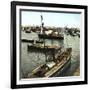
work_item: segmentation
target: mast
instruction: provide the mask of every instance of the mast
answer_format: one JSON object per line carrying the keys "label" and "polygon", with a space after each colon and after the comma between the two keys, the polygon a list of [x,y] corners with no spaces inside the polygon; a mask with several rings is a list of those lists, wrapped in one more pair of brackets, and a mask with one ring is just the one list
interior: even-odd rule
{"label": "mast", "polygon": [[[44,24],[43,19],[43,15],[41,13],[41,29],[40,34],[43,34],[43,30]],[[44,52],[45,54],[45,59],[47,63],[47,54],[48,53]],[[44,43],[44,49],[45,47],[45,39],[43,39]]]}
{"label": "mast", "polygon": [[[41,13],[41,29],[40,34],[43,34],[43,30],[44,24],[43,19],[43,15]],[[44,43],[44,48],[45,46],[45,39],[43,39]]]}
{"label": "mast", "polygon": [[42,35],[43,31],[43,25],[44,27],[43,17],[41,13],[41,32],[40,32]]}

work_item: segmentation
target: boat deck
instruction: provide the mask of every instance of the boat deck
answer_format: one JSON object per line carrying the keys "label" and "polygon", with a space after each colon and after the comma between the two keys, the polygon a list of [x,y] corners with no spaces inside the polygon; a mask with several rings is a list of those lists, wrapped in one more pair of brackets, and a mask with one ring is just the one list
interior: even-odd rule
{"label": "boat deck", "polygon": [[64,39],[64,36],[62,35],[50,35],[42,34],[38,34],[39,38],[50,39]]}
{"label": "boat deck", "polygon": [[28,47],[28,50],[33,50],[42,51],[46,51],[50,50],[51,51],[60,50],[62,48],[59,46],[54,46],[56,45],[50,46],[46,45],[48,46],[46,46],[38,44],[33,45],[29,45],[29,43],[27,47]]}
{"label": "boat deck", "polygon": [[59,55],[63,58],[57,57],[57,59],[55,60],[50,62],[52,63],[53,62],[53,65],[50,67],[49,68],[50,64],[48,67],[47,63],[45,64],[40,65],[40,66],[33,70],[31,74],[28,75],[29,78],[33,78],[42,77],[50,77],[54,74],[59,70],[65,67],[63,66],[70,60],[71,56],[71,49],[67,49],[67,51],[63,52],[62,55]]}

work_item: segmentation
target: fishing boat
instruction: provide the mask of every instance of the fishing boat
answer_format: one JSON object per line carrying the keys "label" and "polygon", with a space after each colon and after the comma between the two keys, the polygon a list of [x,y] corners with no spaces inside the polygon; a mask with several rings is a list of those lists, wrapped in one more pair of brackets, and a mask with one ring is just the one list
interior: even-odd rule
{"label": "fishing boat", "polygon": [[50,46],[51,45],[45,45],[41,43],[35,43],[37,44],[28,45],[30,44],[27,45],[28,49],[28,51],[32,50],[36,51],[34,50],[39,51],[44,51],[42,52],[46,51],[53,50],[51,51],[58,50],[62,47],[54,45]]}
{"label": "fishing boat", "polygon": [[21,39],[22,42],[32,43],[36,42],[37,43],[43,43],[43,41],[39,40],[33,40],[25,39]]}
{"label": "fishing boat", "polygon": [[[41,51],[45,53],[46,61],[46,62],[42,64],[37,66],[31,73],[28,73],[27,78],[39,78],[43,77],[41,78],[48,77],[46,78],[50,77],[57,76],[57,73],[59,70],[60,74],[71,64],[71,62],[72,48],[66,48],[59,46],[54,45],[48,46],[50,45],[45,45],[45,41],[43,44],[39,43],[40,44],[34,43],[31,45],[28,44],[28,46],[27,44],[28,50],[34,50]],[[47,36],[49,40],[51,38],[55,39],[59,39],[62,37],[58,35],[52,34],[51,36],[50,33],[47,35],[43,34],[43,27],[44,23],[42,22],[42,18],[43,18],[41,14],[41,20],[42,24],[41,29],[41,34],[40,32],[39,37],[44,37],[43,39],[47,38]],[[51,55],[51,58],[47,58],[49,51]],[[62,38],[63,40],[63,35]]]}
{"label": "fishing boat", "polygon": [[43,26],[44,28],[43,16],[41,14],[41,30],[39,34],[38,33],[39,38],[48,39],[64,39],[64,35],[59,33],[58,31],[49,30],[45,32],[44,33],[44,29]]}
{"label": "fishing boat", "polygon": [[57,56],[58,57],[53,60],[48,62],[47,62],[44,64],[39,65],[38,67],[34,69],[31,73],[29,73],[27,77],[30,78],[37,78],[44,77],[42,78],[46,77],[49,78],[47,77],[51,77],[55,76],[55,74],[59,71],[61,74],[65,68],[65,67],[67,64],[70,65],[71,59],[72,48],[66,48],[62,53]]}
{"label": "fishing boat", "polygon": [[50,35],[44,34],[38,34],[39,38],[52,39],[64,39],[64,36],[61,34],[57,34],[59,35],[55,34],[48,34]]}

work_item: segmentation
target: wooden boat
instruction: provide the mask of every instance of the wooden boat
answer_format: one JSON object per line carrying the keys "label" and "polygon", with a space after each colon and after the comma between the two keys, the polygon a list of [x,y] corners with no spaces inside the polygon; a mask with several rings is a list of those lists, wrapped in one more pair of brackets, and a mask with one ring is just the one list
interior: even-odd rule
{"label": "wooden boat", "polygon": [[27,77],[28,78],[35,78],[46,77],[49,78],[47,77],[51,77],[56,74],[55,73],[59,72],[58,71],[61,73],[63,69],[64,71],[64,67],[66,66],[67,63],[69,65],[71,61],[71,56],[72,48],[67,48],[66,50],[61,53],[63,54],[60,54],[57,58],[52,61],[46,62],[46,63],[39,66],[35,69],[31,72],[33,73],[29,73]]}
{"label": "wooden boat", "polygon": [[37,43],[43,43],[43,41],[38,40],[34,40],[22,39],[21,41],[23,42],[32,43],[36,42]]}
{"label": "wooden boat", "polygon": [[64,39],[64,36],[62,34],[56,35],[52,35],[42,34],[38,34],[39,38],[50,39]]}
{"label": "wooden boat", "polygon": [[[48,60],[47,59],[46,57],[46,62],[45,63],[40,65],[36,68],[30,73],[27,75],[27,78],[37,78],[44,77],[42,78],[47,77],[47,78],[50,77],[54,76],[59,70],[60,74],[65,68],[67,64],[70,65],[71,59],[72,48],[67,48],[62,50],[62,47],[58,46],[46,46],[44,42],[44,44],[38,44],[28,45],[28,50],[35,50],[44,52],[45,51],[49,51],[47,52],[51,51],[52,53],[52,59]],[[42,20],[43,20],[42,17],[43,18],[41,14],[41,25],[42,25],[41,28],[41,33],[37,35],[39,35],[39,38],[43,38],[46,39],[44,38],[51,39],[64,39],[63,35],[61,34],[62,35],[58,34],[58,35],[53,34],[49,35],[51,34],[46,35],[48,34],[44,34],[43,30],[43,26],[44,24]]]}
{"label": "wooden boat", "polygon": [[27,48],[28,46],[28,50],[32,50],[43,51],[43,52],[46,51],[52,50],[52,51],[61,49],[61,47],[59,46],[54,46],[56,45],[51,46],[47,45],[44,46],[44,44],[37,44],[29,45],[28,43]]}
{"label": "wooden boat", "polygon": [[48,39],[64,39],[64,35],[63,34],[59,34],[59,32],[57,31],[50,30],[46,31],[46,32],[45,34],[44,27],[43,16],[41,14],[41,30],[39,34],[38,33],[39,38]]}

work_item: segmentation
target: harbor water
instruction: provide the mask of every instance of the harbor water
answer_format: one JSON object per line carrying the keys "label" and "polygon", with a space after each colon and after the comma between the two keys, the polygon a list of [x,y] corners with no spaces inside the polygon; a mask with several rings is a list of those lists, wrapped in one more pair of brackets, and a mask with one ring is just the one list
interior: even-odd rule
{"label": "harbor water", "polygon": [[[71,65],[62,75],[59,75],[60,77],[65,76],[75,76],[80,75],[80,66],[79,68],[80,64],[80,38],[77,36],[72,36],[64,34],[64,40],[56,40],[52,39],[54,40],[49,39],[45,39],[45,45],[53,45],[60,46],[66,48],[71,47],[72,49]],[[20,66],[20,77],[23,78],[27,77],[28,74],[32,72],[32,70],[33,70],[40,65],[46,62],[45,55],[44,53],[38,52],[34,52],[28,51],[27,45],[32,43],[22,42],[21,40],[21,50],[20,48],[21,52],[21,56],[20,63],[21,61]],[[21,31],[21,39],[25,39],[34,40],[32,39],[37,40],[39,40],[38,35],[38,34],[34,32],[28,33],[23,32],[25,31]]]}

